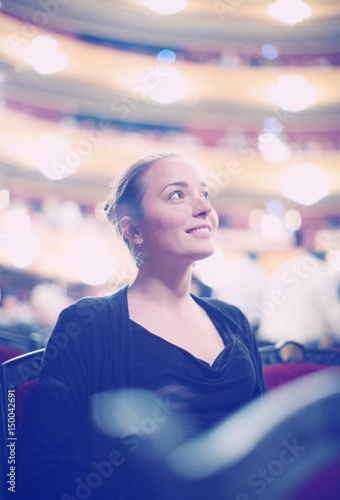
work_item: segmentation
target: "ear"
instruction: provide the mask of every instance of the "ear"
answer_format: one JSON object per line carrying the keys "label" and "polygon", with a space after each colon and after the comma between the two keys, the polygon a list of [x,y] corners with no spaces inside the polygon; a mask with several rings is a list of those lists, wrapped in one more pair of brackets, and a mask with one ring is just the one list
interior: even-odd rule
{"label": "ear", "polygon": [[120,221],[120,227],[123,235],[130,241],[136,245],[142,244],[144,241],[142,234],[137,222],[131,217],[129,216],[123,216]]}

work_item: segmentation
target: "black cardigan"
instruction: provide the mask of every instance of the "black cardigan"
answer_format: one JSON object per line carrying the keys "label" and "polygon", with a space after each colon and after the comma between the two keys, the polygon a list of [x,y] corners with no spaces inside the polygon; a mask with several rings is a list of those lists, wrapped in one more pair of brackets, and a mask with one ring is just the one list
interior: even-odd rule
{"label": "black cardigan", "polygon": [[[33,450],[22,474],[23,480],[21,485],[26,494],[23,498],[52,500],[57,499],[69,500],[77,498],[76,491],[86,497],[86,488],[81,481],[94,471],[93,460],[90,464],[87,457],[93,457],[93,448],[107,447],[105,454],[115,449],[112,443],[108,444],[98,432],[93,432],[90,422],[91,409],[88,404],[92,395],[117,388],[130,388],[134,386],[131,354],[133,339],[132,329],[128,311],[127,294],[127,286],[111,296],[83,298],[63,310],[60,315],[47,345],[39,381],[37,403],[32,425],[34,431],[32,436]],[[246,318],[240,310],[219,300],[192,297],[212,317],[217,317],[224,323],[226,330],[230,329],[241,338],[248,349],[256,371],[255,397],[267,391],[262,371],[260,356]],[[107,499],[94,488],[89,498],[95,497]],[[113,492],[114,486],[110,484],[110,499],[119,498],[119,494]],[[119,464],[119,448],[115,458]],[[120,467],[119,472],[124,470]]]}

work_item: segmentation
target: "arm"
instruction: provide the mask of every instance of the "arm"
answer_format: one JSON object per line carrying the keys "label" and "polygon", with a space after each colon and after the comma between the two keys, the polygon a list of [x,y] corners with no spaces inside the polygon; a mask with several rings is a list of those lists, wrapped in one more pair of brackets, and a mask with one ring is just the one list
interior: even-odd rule
{"label": "arm", "polygon": [[30,451],[25,461],[25,472],[22,485],[27,499],[60,499],[65,492],[74,496],[76,478],[84,476],[89,465],[86,459],[89,455],[86,443],[88,442],[89,411],[88,406],[90,387],[91,324],[86,321],[86,316],[79,313],[75,304],[61,312],[47,345],[37,388],[37,397],[31,425],[32,430]]}

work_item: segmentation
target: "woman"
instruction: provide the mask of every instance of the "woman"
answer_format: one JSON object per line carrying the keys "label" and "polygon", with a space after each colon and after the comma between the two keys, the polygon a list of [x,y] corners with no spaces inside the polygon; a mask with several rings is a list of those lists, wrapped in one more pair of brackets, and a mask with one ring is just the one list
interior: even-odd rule
{"label": "woman", "polygon": [[[246,318],[237,308],[216,300],[203,299],[190,295],[191,271],[195,261],[209,257],[214,251],[213,241],[219,218],[210,203],[206,186],[197,167],[177,154],[161,153],[146,157],[132,166],[119,183],[114,197],[106,206],[108,218],[116,227],[136,259],[138,273],[133,283],[109,297],[84,298],[62,311],[48,344],[40,377],[34,436],[36,456],[32,462],[42,478],[32,498],[53,498],[67,500],[78,498],[124,499],[161,498],[153,488],[157,479],[140,468],[139,451],[150,451],[146,434],[134,441],[131,436],[138,433],[129,423],[125,432],[119,431],[114,441],[107,427],[107,413],[114,421],[115,415],[110,406],[96,406],[102,394],[112,394],[112,390],[128,388],[146,389],[160,398],[152,413],[159,424],[174,415],[177,423],[165,429],[176,443],[212,426],[266,390],[259,355]],[[130,474],[139,486],[131,488]]]}

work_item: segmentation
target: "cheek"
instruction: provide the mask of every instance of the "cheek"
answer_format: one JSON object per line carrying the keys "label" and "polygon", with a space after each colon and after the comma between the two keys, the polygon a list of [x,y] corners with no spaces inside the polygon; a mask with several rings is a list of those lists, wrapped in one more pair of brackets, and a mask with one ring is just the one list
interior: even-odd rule
{"label": "cheek", "polygon": [[169,225],[171,225],[175,228],[176,227],[184,227],[188,220],[189,214],[190,216],[190,211],[184,207],[179,209],[173,213],[169,217]]}
{"label": "cheek", "polygon": [[162,212],[161,210],[154,214],[154,220],[156,224],[162,225],[166,227],[179,227],[185,225],[188,219],[189,211],[186,206],[182,206],[175,209],[170,210],[172,211],[166,211]]}
{"label": "cheek", "polygon": [[147,227],[149,233],[156,233],[156,237],[159,232],[164,233],[173,230],[184,228],[187,222],[188,218],[188,211],[182,208],[178,210],[174,210],[170,213],[163,213],[159,212],[153,215],[149,214]]}

